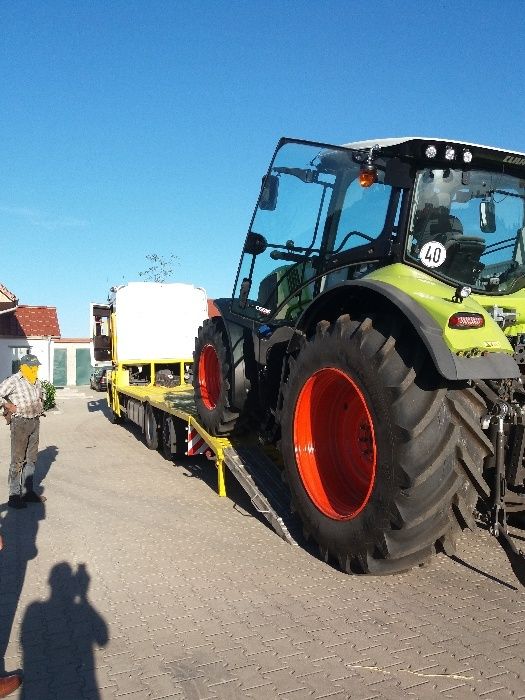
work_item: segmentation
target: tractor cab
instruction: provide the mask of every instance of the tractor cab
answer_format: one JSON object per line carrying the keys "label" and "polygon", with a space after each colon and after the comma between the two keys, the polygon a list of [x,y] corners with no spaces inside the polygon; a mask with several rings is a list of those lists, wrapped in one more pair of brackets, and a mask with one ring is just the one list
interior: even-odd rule
{"label": "tractor cab", "polygon": [[247,236],[232,301],[233,313],[262,322],[292,325],[315,297],[336,285],[366,276],[377,268],[400,261],[454,287],[465,286],[482,295],[505,295],[525,287],[525,181],[523,170],[525,158],[486,147],[418,138],[414,139],[389,139],[351,144],[341,147],[282,139],[263,183],[260,198]]}

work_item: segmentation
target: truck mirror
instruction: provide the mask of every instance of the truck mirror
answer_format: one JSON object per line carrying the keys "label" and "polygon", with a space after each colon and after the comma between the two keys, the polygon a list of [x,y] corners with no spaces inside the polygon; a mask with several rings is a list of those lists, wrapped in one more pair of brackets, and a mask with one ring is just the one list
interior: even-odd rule
{"label": "truck mirror", "polygon": [[266,238],[262,235],[254,232],[249,232],[246,240],[244,248],[244,252],[248,254],[258,255],[264,252],[267,248],[267,242]]}
{"label": "truck mirror", "polygon": [[483,233],[494,233],[496,230],[495,203],[492,197],[484,199],[480,203],[480,228]]}
{"label": "truck mirror", "polygon": [[276,210],[279,184],[279,176],[267,174],[262,179],[262,187],[259,202],[259,208],[263,210],[272,211]]}

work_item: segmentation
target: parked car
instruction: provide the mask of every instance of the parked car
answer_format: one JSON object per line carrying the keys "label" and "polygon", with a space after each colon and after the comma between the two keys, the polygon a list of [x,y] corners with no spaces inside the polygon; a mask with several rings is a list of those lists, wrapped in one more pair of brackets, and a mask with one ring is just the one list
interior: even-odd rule
{"label": "parked car", "polygon": [[90,387],[95,390],[100,391],[106,391],[107,387],[107,378],[106,374],[109,368],[103,367],[98,367],[93,369],[90,378]]}

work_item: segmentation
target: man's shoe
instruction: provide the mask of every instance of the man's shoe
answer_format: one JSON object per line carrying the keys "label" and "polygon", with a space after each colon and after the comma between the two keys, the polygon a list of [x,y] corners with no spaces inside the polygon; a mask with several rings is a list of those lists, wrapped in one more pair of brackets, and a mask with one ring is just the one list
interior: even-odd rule
{"label": "man's shoe", "polygon": [[22,678],[17,673],[12,675],[3,677],[0,678],[0,698],[5,698],[14,691],[19,688],[22,682]]}
{"label": "man's shoe", "polygon": [[38,495],[38,494],[33,491],[27,491],[22,497],[22,501],[25,502],[42,503],[46,501],[47,500],[45,496]]}
{"label": "man's shoe", "polygon": [[8,501],[8,506],[12,508],[18,509],[27,508],[26,504],[22,499],[20,495],[10,495]]}

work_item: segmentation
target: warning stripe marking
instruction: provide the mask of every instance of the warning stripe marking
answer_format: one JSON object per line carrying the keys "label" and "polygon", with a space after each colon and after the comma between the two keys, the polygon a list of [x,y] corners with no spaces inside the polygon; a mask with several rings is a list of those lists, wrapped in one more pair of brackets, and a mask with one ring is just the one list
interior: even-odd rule
{"label": "warning stripe marking", "polygon": [[187,455],[190,456],[205,453],[209,448],[207,444],[204,440],[199,434],[193,427],[188,427],[188,432]]}

